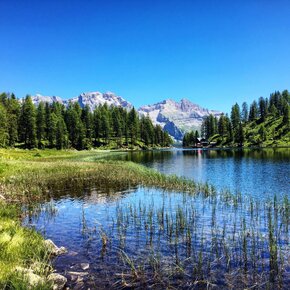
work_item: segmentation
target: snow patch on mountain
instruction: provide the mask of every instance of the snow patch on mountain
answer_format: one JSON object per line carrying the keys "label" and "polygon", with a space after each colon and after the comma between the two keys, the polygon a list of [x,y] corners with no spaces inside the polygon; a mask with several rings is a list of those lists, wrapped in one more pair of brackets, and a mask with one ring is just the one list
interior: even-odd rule
{"label": "snow patch on mountain", "polygon": [[94,110],[96,106],[103,105],[104,105],[106,102],[108,106],[114,105],[112,106],[118,106],[129,109],[132,108],[132,105],[124,99],[122,97],[118,96],[111,92],[102,93],[98,92],[90,92],[86,93],[83,93],[77,97],[70,99],[71,102],[77,102],[79,103],[81,107],[85,107],[87,105],[89,106],[91,110]]}
{"label": "snow patch on mountain", "polygon": [[[175,140],[182,140],[184,133],[193,130],[200,130],[203,118],[211,114],[218,117],[223,113],[219,111],[205,109],[198,105],[193,103],[187,99],[182,99],[178,102],[171,99],[168,99],[152,105],[146,105],[139,108],[137,112],[141,115],[149,115],[150,118],[155,125],[159,125],[172,136]],[[128,109],[133,108],[132,104],[127,101],[123,98],[111,92],[102,93],[97,91],[95,92],[89,92],[83,93],[76,97],[66,100],[64,100],[57,96],[43,96],[39,94],[32,96],[32,100],[35,105],[37,105],[41,102],[51,103],[58,102],[67,106],[69,102],[78,102],[83,109],[87,104],[92,111],[98,106],[107,103],[108,106],[119,106]]]}
{"label": "snow patch on mountain", "polygon": [[44,96],[40,94],[35,94],[37,95],[31,96],[31,98],[33,103],[37,106],[38,106],[40,102],[47,103],[52,104],[50,103],[56,102],[63,103],[63,99],[62,101],[61,97],[57,96]]}
{"label": "snow patch on mountain", "polygon": [[[205,109],[198,105],[193,103],[186,99],[181,99],[180,103],[170,99],[168,99],[161,102],[152,105],[148,105],[140,107],[138,111],[141,114],[145,115],[149,115],[154,124],[158,124],[159,125],[176,139],[181,140],[185,132],[192,130],[200,130],[203,119],[207,116],[211,114],[218,117],[223,113],[219,111]],[[170,133],[168,128],[170,128]]]}
{"label": "snow patch on mountain", "polygon": [[121,106],[121,107],[130,109],[132,106],[131,104],[121,97],[111,92],[102,93],[100,92],[86,92],[88,93],[83,93],[76,97],[66,100],[61,100],[63,99],[57,96],[43,96],[39,94],[35,94],[37,95],[31,97],[34,104],[37,105],[41,102],[48,103],[50,104],[54,102],[58,102],[63,104],[66,106],[71,102],[78,102],[79,104],[83,109],[87,104],[92,111],[99,105],[104,105],[106,102],[108,106],[114,105],[112,106]]}

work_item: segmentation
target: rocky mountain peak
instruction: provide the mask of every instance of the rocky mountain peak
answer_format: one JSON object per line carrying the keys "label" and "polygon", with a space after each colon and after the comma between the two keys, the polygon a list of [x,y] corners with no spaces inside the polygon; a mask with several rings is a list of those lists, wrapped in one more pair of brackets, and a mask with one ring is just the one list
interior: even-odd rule
{"label": "rocky mountain peak", "polygon": [[184,133],[191,130],[200,130],[201,125],[204,117],[210,115],[208,114],[213,114],[218,117],[222,112],[210,110],[203,108],[187,99],[184,98],[177,102],[171,99],[167,99],[161,102],[151,105],[142,106],[138,110],[140,114],[149,114],[150,117],[154,124],[158,124],[171,134],[175,139],[180,140],[182,139]]}
{"label": "rocky mountain peak", "polygon": [[[181,140],[184,133],[190,130],[200,130],[201,125],[204,117],[212,114],[218,117],[222,112],[205,109],[185,98],[184,98],[177,102],[172,99],[166,99],[152,105],[146,105],[139,108],[137,112],[141,115],[149,115],[153,123],[159,125],[177,140]],[[66,106],[69,102],[78,102],[81,107],[88,105],[91,110],[93,110],[98,106],[106,103],[110,106],[120,106],[127,109],[131,109],[133,105],[123,98],[110,91],[103,93],[96,91],[93,92],[85,92],[76,97],[67,100],[63,100],[57,96],[44,96],[37,94],[32,97],[32,101],[37,105],[41,102],[53,103],[54,102],[60,102]]]}

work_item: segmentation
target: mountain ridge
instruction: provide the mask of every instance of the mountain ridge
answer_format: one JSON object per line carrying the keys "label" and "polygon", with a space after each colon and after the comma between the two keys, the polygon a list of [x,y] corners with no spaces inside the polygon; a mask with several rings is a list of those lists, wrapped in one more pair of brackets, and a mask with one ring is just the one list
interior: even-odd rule
{"label": "mountain ridge", "polygon": [[[141,106],[137,110],[140,115],[149,115],[154,125],[159,125],[166,131],[176,140],[181,141],[185,133],[191,130],[200,130],[203,118],[211,114],[218,117],[220,116],[222,112],[215,110],[211,110],[204,108],[199,105],[192,102],[186,98],[182,98],[179,102],[172,99],[165,99],[162,101],[152,104]],[[63,104],[66,106],[71,102],[78,102],[81,107],[88,105],[91,110],[94,110],[97,106],[105,104],[116,106],[120,106],[127,109],[132,109],[133,105],[122,97],[110,91],[103,93],[96,91],[94,92],[85,92],[76,97],[65,100],[58,96],[42,96],[41,94],[37,94],[31,97],[34,104],[37,105],[41,102],[45,102],[49,103],[58,102]]]}

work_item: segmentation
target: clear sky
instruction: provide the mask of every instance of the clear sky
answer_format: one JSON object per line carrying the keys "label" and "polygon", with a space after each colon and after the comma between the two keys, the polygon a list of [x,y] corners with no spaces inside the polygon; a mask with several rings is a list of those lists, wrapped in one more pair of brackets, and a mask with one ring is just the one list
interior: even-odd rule
{"label": "clear sky", "polygon": [[137,107],[170,98],[177,100],[186,98],[207,108],[229,111],[232,104],[236,102],[250,101],[261,96],[267,97],[274,90],[290,89],[290,0],[274,0],[213,1],[177,0],[146,0],[60,1],[0,0],[0,91],[14,92],[19,98],[29,94],[57,95],[66,98],[74,97],[83,92],[94,91],[112,91],[130,101]]}

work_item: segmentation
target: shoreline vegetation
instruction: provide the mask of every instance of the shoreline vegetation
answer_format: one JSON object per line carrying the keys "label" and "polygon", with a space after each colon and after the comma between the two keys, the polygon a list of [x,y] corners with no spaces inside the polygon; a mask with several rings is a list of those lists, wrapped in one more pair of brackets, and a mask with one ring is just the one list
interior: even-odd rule
{"label": "shoreline vegetation", "polygon": [[127,109],[107,104],[99,105],[92,111],[88,105],[82,108],[78,102],[71,102],[66,106],[58,102],[53,102],[52,104],[41,102],[37,105],[33,104],[31,97],[28,94],[25,99],[18,100],[14,94],[2,93],[0,96],[0,147],[5,148],[26,148],[30,149],[34,148],[43,149],[47,148],[64,149],[75,149],[80,150],[96,148],[111,149],[125,148],[130,149],[139,148],[146,149],[154,147],[166,147],[172,145],[172,140],[168,133],[164,131],[160,125],[154,126],[149,116],[140,116],[134,107]]}
{"label": "shoreline vegetation", "polygon": [[212,115],[205,117],[202,124],[201,130],[202,142],[200,139],[200,132],[196,131],[192,131],[185,134],[183,140],[183,147],[243,147],[243,148],[255,146],[260,147],[277,147],[290,146],[290,94],[286,89],[281,93],[277,91],[271,94],[269,98],[260,97],[258,101],[253,101],[250,107],[245,101],[241,107],[236,103],[231,110],[230,116],[223,114],[218,118]]}
{"label": "shoreline vegetation", "polygon": [[[45,285],[43,284],[51,269],[43,238],[33,230],[21,227],[21,204],[26,203],[33,203],[44,199],[50,195],[50,189],[83,187],[89,185],[97,186],[103,184],[112,189],[117,189],[126,186],[133,186],[141,185],[151,187],[156,187],[168,190],[174,190],[192,193],[203,186],[196,184],[192,181],[174,176],[166,176],[158,172],[130,162],[114,161],[107,161],[103,159],[110,154],[122,154],[122,152],[90,151],[30,150],[12,149],[0,149],[0,248],[0,289],[51,289],[51,284]],[[43,278],[39,284],[31,284],[23,273],[15,271],[16,267],[32,270],[35,264],[41,264],[40,268],[35,272]],[[211,192],[209,186],[206,191]]]}
{"label": "shoreline vegetation", "polygon": [[[42,265],[36,272],[45,279],[51,271],[51,267],[42,237],[33,230],[21,227],[21,206],[39,201],[54,195],[53,191],[57,190],[88,186],[96,187],[105,185],[108,190],[140,186],[184,193],[185,195],[200,196],[206,199],[212,199],[238,209],[240,205],[248,210],[248,206],[253,216],[258,216],[259,205],[251,201],[247,203],[243,201],[243,197],[239,194],[233,194],[227,191],[218,193],[215,188],[208,184],[200,184],[181,177],[165,175],[141,165],[131,162],[106,160],[106,156],[114,154],[124,154],[120,152],[109,152],[98,150],[85,151],[41,150],[0,149],[0,246],[6,250],[0,252],[0,287],[10,289],[49,289],[51,284],[41,284],[29,285],[23,274],[15,272],[15,267],[24,267],[32,270],[35,264]],[[283,280],[285,261],[280,265],[281,260],[284,253],[279,247],[278,242],[282,230],[289,227],[289,202],[287,197],[281,200],[275,196],[264,209],[269,211],[269,215],[276,214],[275,218],[279,217],[279,223],[269,224],[269,231],[263,241],[263,245],[269,244],[268,253],[270,260],[270,268],[265,268],[271,277],[272,281],[276,281],[275,276],[279,278],[279,287],[283,288]],[[250,237],[244,225],[242,237],[245,245]],[[259,232],[258,227],[252,238],[259,240]],[[198,273],[202,280],[203,273]],[[138,271],[134,267],[135,275]],[[248,253],[246,248],[244,254]]]}

